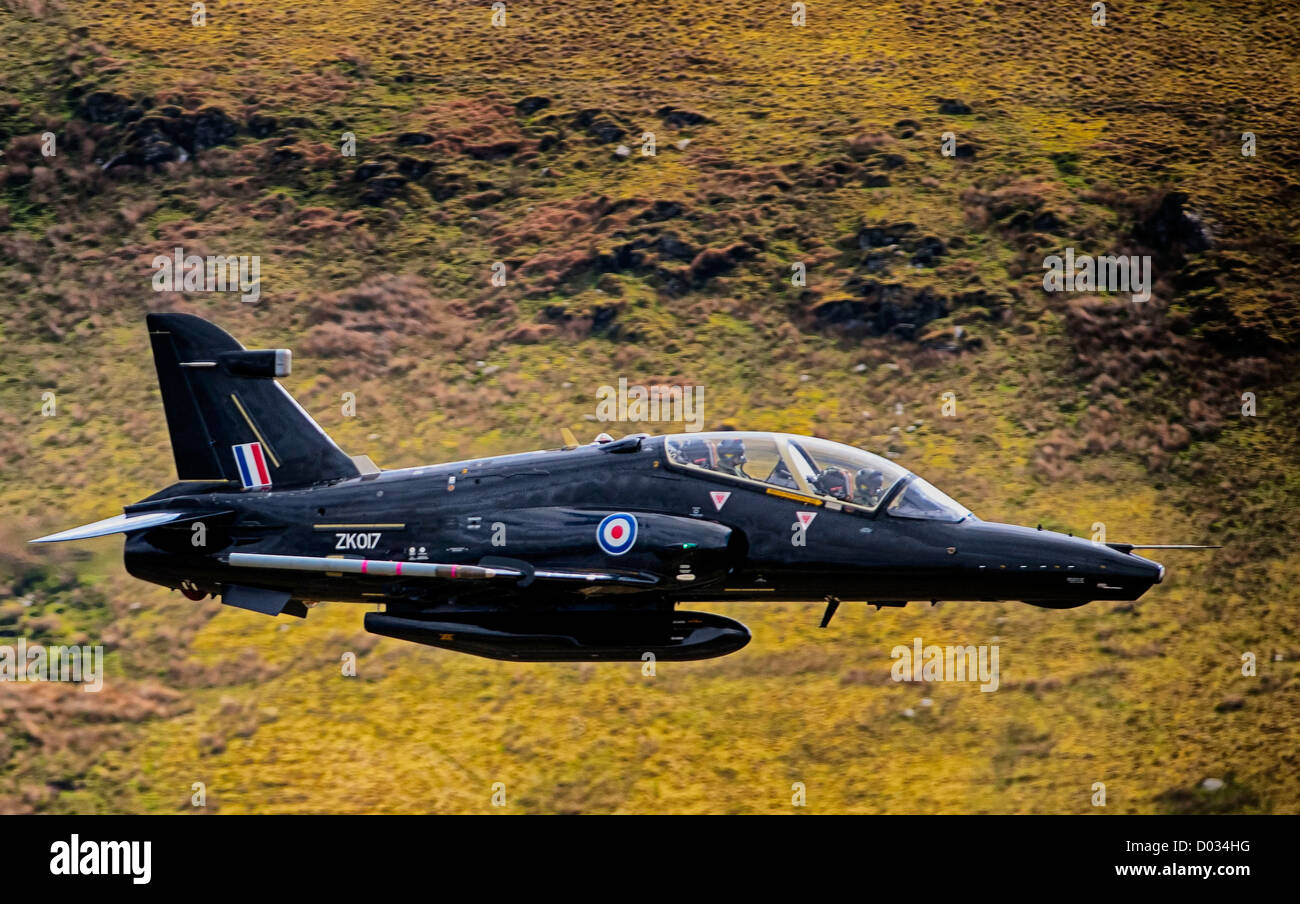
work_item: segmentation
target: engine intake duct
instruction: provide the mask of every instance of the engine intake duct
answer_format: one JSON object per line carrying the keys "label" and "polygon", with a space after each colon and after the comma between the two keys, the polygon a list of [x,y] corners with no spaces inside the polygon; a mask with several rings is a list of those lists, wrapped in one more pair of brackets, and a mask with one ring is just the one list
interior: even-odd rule
{"label": "engine intake duct", "polygon": [[373,612],[365,614],[364,627],[370,633],[494,659],[512,661],[642,661],[646,652],[663,661],[689,661],[723,656],[743,648],[752,639],[748,628],[740,622],[714,614],[688,611],[661,613],[574,612],[527,615],[509,614],[485,614],[471,619],[461,615],[420,618]]}

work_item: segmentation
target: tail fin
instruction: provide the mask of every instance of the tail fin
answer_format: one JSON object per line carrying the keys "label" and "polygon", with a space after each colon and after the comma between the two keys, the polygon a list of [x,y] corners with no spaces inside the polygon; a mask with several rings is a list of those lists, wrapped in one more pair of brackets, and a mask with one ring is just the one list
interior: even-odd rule
{"label": "tail fin", "polygon": [[358,467],[322,430],[273,377],[289,374],[289,350],[249,351],[222,329],[196,316],[185,314],[148,314],[147,322],[179,480],[233,481],[244,486],[303,485],[358,475]]}

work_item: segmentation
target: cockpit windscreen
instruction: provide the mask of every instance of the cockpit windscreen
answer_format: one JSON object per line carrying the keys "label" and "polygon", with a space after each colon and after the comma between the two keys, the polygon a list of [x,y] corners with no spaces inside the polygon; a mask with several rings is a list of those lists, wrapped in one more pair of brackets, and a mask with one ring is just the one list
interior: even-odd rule
{"label": "cockpit windscreen", "polygon": [[874,511],[898,482],[908,476],[906,469],[877,455],[845,445],[821,439],[780,434],[741,432],[677,434],[666,438],[666,449],[670,463],[702,469],[726,476],[831,499],[847,505]]}

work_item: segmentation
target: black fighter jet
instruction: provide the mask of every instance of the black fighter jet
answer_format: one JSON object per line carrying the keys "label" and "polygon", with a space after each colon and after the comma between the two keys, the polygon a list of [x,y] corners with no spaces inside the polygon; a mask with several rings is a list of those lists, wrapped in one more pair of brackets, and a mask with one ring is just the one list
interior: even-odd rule
{"label": "black fighter jet", "polygon": [[750,641],[748,628],[729,617],[677,608],[692,601],[825,601],[824,627],[841,599],[896,606],[924,600],[1018,600],[1048,608],[1070,608],[1095,600],[1134,600],[1163,578],[1164,566],[1133,554],[1135,544],[1104,544],[1047,531],[986,522],[924,480],[878,455],[823,439],[774,433],[728,432],[627,436],[557,449],[388,471],[343,452],[275,380],[290,373],[289,350],[248,350],[223,330],[191,314],[149,314],[147,320],[179,481],[110,519],[41,538],[42,543],[125,533],[125,567],[140,579],[259,613],[302,617],[320,600],[373,604],[364,625],[372,633],[492,658],[523,661],[699,659],[732,653]]}

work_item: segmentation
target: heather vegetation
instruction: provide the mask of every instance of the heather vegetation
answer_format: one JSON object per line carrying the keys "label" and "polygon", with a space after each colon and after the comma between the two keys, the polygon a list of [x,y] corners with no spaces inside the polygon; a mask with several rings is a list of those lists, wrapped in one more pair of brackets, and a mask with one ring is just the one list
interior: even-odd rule
{"label": "heather vegetation", "polygon": [[[791,812],[791,783],[805,782],[810,812],[1092,812],[1093,782],[1107,784],[1107,812],[1293,812],[1300,811],[1297,444],[1299,9],[1265,3],[1112,3],[1104,28],[1092,26],[1087,4],[1025,0],[809,4],[807,27],[792,27],[787,6],[730,1],[509,3],[505,28],[492,27],[490,4],[213,2],[197,28],[187,4],[158,0],[0,0],[0,539],[0,642],[99,643],[107,648],[105,690],[0,682],[0,812],[191,812],[192,783],[206,784],[207,812],[486,812],[497,781],[515,812]],[[1161,554],[1170,576],[1141,601],[1048,612],[1011,602],[874,610],[849,602],[825,631],[813,606],[717,604],[754,630],[754,642],[725,660],[664,665],[649,679],[634,665],[509,665],[379,639],[361,631],[361,607],[324,603],[303,622],[194,603],[122,573],[119,537],[58,549],[26,547],[24,539],[111,515],[175,478],[142,315],[163,309],[209,316],[250,346],[294,348],[289,389],[346,450],[389,468],[558,445],[561,425],[593,435],[597,386],[667,380],[706,387],[705,425],[811,433],[881,452],[922,474],[984,517],[1088,535],[1102,521],[1111,541],[1222,543],[1220,552]],[[929,643],[1000,644],[1001,688],[891,681],[889,649],[921,636]],[[151,260],[180,246],[188,253],[261,256],[261,298],[153,292]],[[1045,293],[1042,260],[1069,247],[1080,253],[1151,256],[1153,296]],[[346,652],[357,654],[358,676],[340,675]]]}

